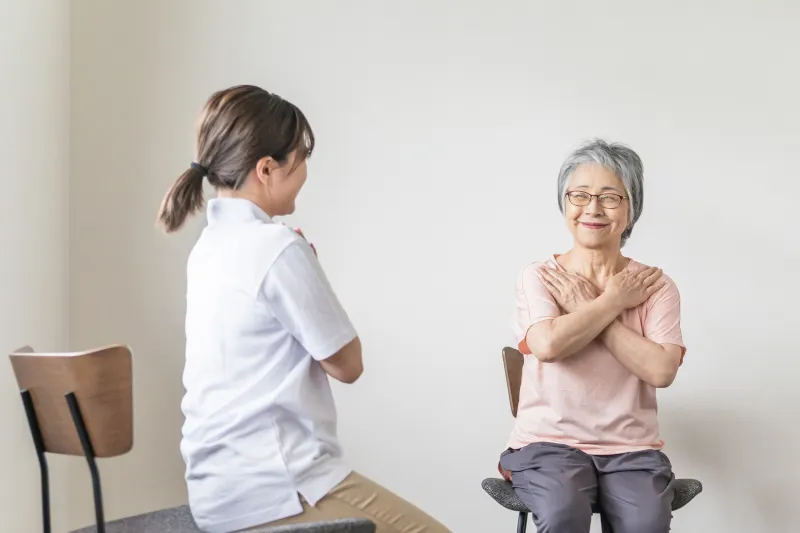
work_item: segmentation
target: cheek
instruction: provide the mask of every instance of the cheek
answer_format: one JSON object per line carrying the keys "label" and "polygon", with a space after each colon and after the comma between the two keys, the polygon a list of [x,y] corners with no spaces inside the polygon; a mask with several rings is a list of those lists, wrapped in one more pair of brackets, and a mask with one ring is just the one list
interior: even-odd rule
{"label": "cheek", "polygon": [[575,220],[579,219],[583,212],[583,208],[575,206],[568,202],[567,202],[565,206],[565,218],[569,221]]}
{"label": "cheek", "polygon": [[607,216],[618,225],[624,226],[623,228],[627,226],[629,217],[627,209],[618,209],[608,212]]}
{"label": "cheek", "polygon": [[292,185],[292,191],[294,196],[298,195],[306,180],[306,175],[299,175],[294,178]]}

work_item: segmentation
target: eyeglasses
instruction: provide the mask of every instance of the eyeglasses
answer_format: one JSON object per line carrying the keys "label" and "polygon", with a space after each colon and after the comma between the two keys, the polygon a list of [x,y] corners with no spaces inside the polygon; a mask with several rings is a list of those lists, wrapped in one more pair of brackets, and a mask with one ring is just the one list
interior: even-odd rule
{"label": "eyeglasses", "polygon": [[606,193],[598,195],[595,195],[579,191],[571,191],[566,194],[571,204],[581,207],[591,204],[592,198],[597,198],[600,206],[604,208],[611,209],[617,208],[625,197],[614,193]]}

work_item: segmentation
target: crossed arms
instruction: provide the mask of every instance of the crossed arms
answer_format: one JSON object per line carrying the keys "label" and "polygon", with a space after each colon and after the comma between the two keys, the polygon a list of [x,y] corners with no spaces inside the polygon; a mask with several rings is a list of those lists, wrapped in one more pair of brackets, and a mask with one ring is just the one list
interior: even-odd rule
{"label": "crossed arms", "polygon": [[[595,339],[603,344],[619,362],[640,379],[654,387],[662,388],[670,385],[676,376],[684,351],[681,343],[679,321],[679,296],[674,284],[663,278],[660,269],[649,268],[638,271],[624,270],[610,279],[602,294],[587,280],[580,275],[545,266],[536,270],[537,280],[523,280],[523,290],[530,293],[539,312],[528,312],[533,315],[552,315],[550,319],[537,321],[525,331],[524,340],[531,353],[543,362],[559,361],[574,355]],[[642,335],[624,325],[619,318],[623,311],[640,305],[657,294]]]}

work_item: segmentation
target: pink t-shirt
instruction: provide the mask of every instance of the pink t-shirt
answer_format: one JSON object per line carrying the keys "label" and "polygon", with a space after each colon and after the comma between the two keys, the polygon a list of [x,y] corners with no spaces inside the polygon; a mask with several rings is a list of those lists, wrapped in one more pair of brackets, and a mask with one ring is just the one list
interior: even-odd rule
{"label": "pink t-shirt", "polygon": [[[513,322],[514,335],[525,358],[517,416],[509,444],[509,448],[518,449],[535,442],[550,442],[566,444],[590,454],[613,454],[664,447],[659,435],[655,388],[642,381],[616,360],[606,347],[596,340],[566,359],[551,363],[542,363],[530,353],[524,338],[530,327],[541,322],[555,319],[562,314],[555,300],[538,278],[536,272],[545,264],[563,270],[554,257],[545,262],[533,263],[523,269],[518,279],[516,291],[516,309]],[[620,318],[625,326],[659,344],[674,344],[684,348],[680,325],[680,298],[678,290],[672,280],[664,276],[667,284],[639,307],[625,311]],[[626,268],[640,271],[646,266],[631,260]]]}

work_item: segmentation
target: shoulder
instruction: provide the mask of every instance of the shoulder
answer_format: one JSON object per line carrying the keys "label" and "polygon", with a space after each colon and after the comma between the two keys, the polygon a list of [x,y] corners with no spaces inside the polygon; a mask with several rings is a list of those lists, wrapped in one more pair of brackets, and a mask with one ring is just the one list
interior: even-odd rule
{"label": "shoulder", "polygon": [[248,230],[248,235],[257,245],[275,247],[285,246],[302,238],[292,229],[284,224],[276,223],[266,223],[258,221],[249,225]]}
{"label": "shoulder", "polygon": [[257,257],[257,262],[261,264],[268,264],[277,259],[290,246],[303,240],[294,230],[282,224],[274,223],[259,223],[250,224],[243,233],[243,246],[239,253],[247,255],[253,255]]}
{"label": "shoulder", "polygon": [[305,242],[294,230],[281,224],[256,222],[249,225],[240,232],[240,238],[236,244],[233,253],[236,262],[244,270],[243,277],[250,278],[255,285],[260,285],[278,263],[290,262],[289,270],[296,266],[302,256],[302,250],[298,250],[298,253],[289,253],[296,248],[301,249],[301,243]]}
{"label": "shoulder", "polygon": [[[680,293],[676,281],[663,271],[659,282],[664,284],[664,286],[650,297],[646,303],[648,307],[652,307],[657,302],[670,299],[680,299]],[[651,265],[642,264],[632,259],[628,268],[635,272],[638,272],[650,267]]]}
{"label": "shoulder", "polygon": [[549,267],[554,268],[559,267],[553,256],[540,260],[530,262],[523,266],[519,271],[519,276],[534,275],[539,271],[545,267]]}
{"label": "shoulder", "polygon": [[551,257],[528,263],[519,270],[517,276],[517,286],[519,290],[529,286],[530,283],[539,283],[538,273],[545,267],[558,268],[558,264],[552,256]]}

